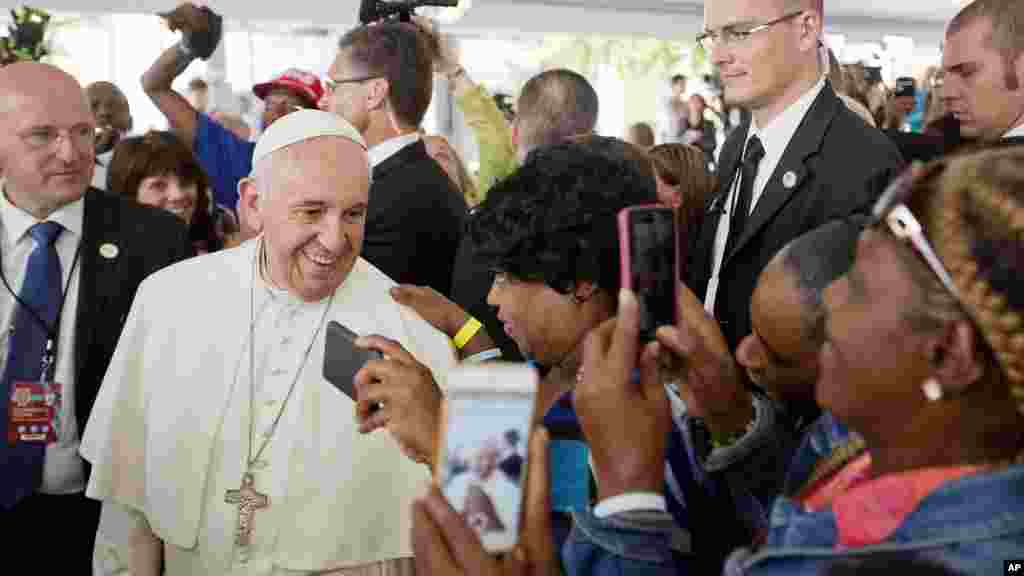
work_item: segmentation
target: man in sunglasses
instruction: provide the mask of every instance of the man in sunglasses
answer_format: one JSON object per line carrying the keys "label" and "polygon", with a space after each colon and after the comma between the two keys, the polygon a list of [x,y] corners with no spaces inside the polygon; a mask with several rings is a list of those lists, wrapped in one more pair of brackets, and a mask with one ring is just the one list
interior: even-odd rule
{"label": "man in sunglasses", "polygon": [[1009,143],[1024,143],[1024,37],[1019,32],[1024,24],[1024,4],[1018,0],[977,0],[964,8],[948,25],[943,56],[944,81],[941,94],[947,110],[959,120],[962,138],[989,143],[1003,140]]}
{"label": "man in sunglasses", "polygon": [[[212,19],[217,17],[207,9],[200,8],[190,3],[183,3],[171,12],[163,15],[171,29],[182,31],[182,41],[164,51],[144,74],[141,81],[143,89],[157,107],[166,117],[171,128],[193,152],[210,179],[215,202],[234,211],[238,202],[238,183],[250,174],[255,143],[241,138],[192,105],[187,98],[172,88],[172,81],[187,69],[190,63],[202,55],[196,53],[187,40],[206,32]],[[297,69],[289,69],[269,81],[255,85],[252,92],[265,103],[261,123],[264,130],[277,120],[290,112],[301,109],[315,109],[323,93],[322,84],[315,74]]]}

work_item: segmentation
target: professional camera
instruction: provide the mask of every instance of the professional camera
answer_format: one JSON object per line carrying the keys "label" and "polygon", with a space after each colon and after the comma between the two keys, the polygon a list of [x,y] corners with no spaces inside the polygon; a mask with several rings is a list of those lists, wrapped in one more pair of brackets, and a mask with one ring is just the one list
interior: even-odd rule
{"label": "professional camera", "polygon": [[416,8],[425,6],[438,7],[457,7],[460,0],[362,0],[359,12],[360,22],[364,25],[384,20],[395,19],[404,22],[410,22]]}

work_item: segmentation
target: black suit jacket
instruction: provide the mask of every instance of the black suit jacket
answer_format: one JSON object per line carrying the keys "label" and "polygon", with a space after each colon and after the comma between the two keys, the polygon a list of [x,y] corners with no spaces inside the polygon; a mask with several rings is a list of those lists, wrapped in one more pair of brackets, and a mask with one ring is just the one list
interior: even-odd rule
{"label": "black suit jacket", "polygon": [[[75,391],[76,415],[80,433],[84,431],[90,413],[140,282],[150,274],[173,263],[194,255],[186,228],[177,217],[165,211],[138,204],[106,192],[90,188],[84,198],[83,236],[81,242],[78,302],[75,323]],[[116,258],[107,258],[100,254],[100,247],[106,244],[114,245],[117,249]],[[168,302],[167,306],[175,306],[183,303]]]}
{"label": "black suit jacket", "polygon": [[466,202],[442,169],[428,154],[422,140],[406,147],[374,167],[363,247],[362,256],[398,283],[427,285],[450,297],[454,258],[462,233],[467,210]]}
{"label": "black suit jacket", "polygon": [[[895,146],[882,132],[869,126],[846,107],[827,82],[792,139],[747,222],[747,228],[731,253],[725,254],[720,271],[715,314],[732,349],[751,329],[749,305],[759,274],[777,252],[793,239],[833,219],[845,217],[853,213],[867,213],[884,188],[902,167],[903,161]],[[685,275],[687,285],[703,300],[713,269],[713,246],[722,206],[729,193],[734,175],[738,170],[750,125],[748,121],[733,131],[723,146],[718,165],[719,190],[706,207],[707,216],[693,239]]]}

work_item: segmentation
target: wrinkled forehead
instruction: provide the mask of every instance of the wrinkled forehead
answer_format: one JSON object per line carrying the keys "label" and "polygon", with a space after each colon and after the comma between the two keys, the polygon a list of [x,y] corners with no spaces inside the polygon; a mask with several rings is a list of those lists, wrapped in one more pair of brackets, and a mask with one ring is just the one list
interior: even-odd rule
{"label": "wrinkled forehead", "polygon": [[786,0],[709,0],[704,3],[704,29],[709,30],[717,30],[726,26],[741,24],[759,23],[780,17],[785,8]]}
{"label": "wrinkled forehead", "polygon": [[67,128],[82,124],[94,124],[94,117],[83,92],[77,90],[68,92],[56,91],[31,93],[21,92],[10,92],[0,97],[0,123],[15,131],[34,126],[50,126]]}

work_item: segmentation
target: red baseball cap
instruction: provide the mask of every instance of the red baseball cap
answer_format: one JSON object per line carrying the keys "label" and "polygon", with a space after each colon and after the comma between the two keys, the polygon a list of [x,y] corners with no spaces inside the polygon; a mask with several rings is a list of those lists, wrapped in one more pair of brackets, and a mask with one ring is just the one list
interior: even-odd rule
{"label": "red baseball cap", "polygon": [[306,100],[309,107],[316,108],[319,101],[324,94],[324,89],[320,80],[315,74],[295,68],[290,68],[267,82],[254,85],[252,92],[263,101],[270,91],[280,88],[288,89]]}

